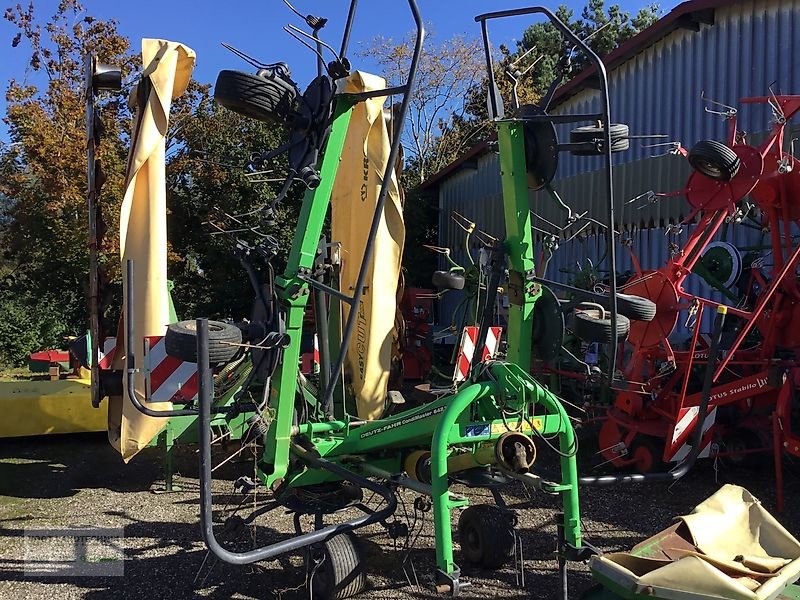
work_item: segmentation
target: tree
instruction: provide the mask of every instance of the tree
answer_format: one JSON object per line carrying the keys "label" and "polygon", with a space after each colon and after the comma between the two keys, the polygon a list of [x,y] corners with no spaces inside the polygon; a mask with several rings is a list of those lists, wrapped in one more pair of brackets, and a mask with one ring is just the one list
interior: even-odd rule
{"label": "tree", "polygon": [[[604,0],[589,0],[579,19],[573,19],[573,11],[564,5],[559,6],[556,14],[581,39],[586,40],[589,47],[601,57],[605,56],[629,39],[654,23],[659,17],[660,10],[658,4],[651,4],[640,9],[634,17],[621,9],[619,5],[612,5],[606,10]],[[530,51],[520,62],[523,68],[533,62],[537,62],[529,72],[524,87],[534,102],[543,96],[550,84],[557,77],[557,66],[564,53],[571,45],[564,42],[560,34],[550,22],[536,24],[527,28],[518,42],[516,52],[507,54],[508,61],[521,57]],[[571,71],[565,76],[565,81],[588,65],[588,59],[579,51],[573,58]]]}
{"label": "tree", "polygon": [[[176,149],[169,159],[167,167],[168,207],[168,226],[170,245],[170,274],[175,284],[175,297],[180,318],[190,318],[202,314],[239,318],[249,316],[255,294],[234,253],[234,247],[239,240],[252,247],[260,241],[261,235],[249,231],[221,234],[213,225],[229,230],[253,227],[272,236],[281,250],[272,265],[279,273],[285,263],[299,213],[301,197],[297,186],[278,208],[272,225],[266,226],[259,208],[269,203],[277,193],[274,183],[258,181],[273,177],[250,172],[246,168],[251,154],[276,147],[285,141],[285,133],[273,125],[246,118],[220,107],[210,98],[207,86],[193,104],[191,114],[177,129],[174,141]],[[251,258],[255,268],[263,267],[255,256]],[[238,218],[240,226],[225,214]]]}
{"label": "tree", "polygon": [[[440,43],[434,43],[434,35],[428,35],[418,67],[416,85],[412,91],[406,125],[403,134],[403,142],[406,154],[406,185],[413,186],[423,181],[470,147],[479,133],[467,116],[467,92],[481,80],[483,71],[482,50],[478,40],[459,35]],[[396,40],[379,36],[374,39],[361,54],[376,61],[389,85],[400,85],[406,80],[413,52],[413,37]]]}
{"label": "tree", "polygon": [[[25,341],[6,340],[6,355],[0,355],[0,362],[19,362],[37,346],[58,344],[60,335],[81,331],[86,324],[87,248],[85,121],[82,89],[84,55],[91,51],[104,61],[120,65],[126,75],[134,69],[136,62],[126,38],[118,33],[116,22],[93,19],[76,0],[63,0],[43,27],[35,16],[33,4],[8,9],[3,17],[18,28],[11,45],[29,51],[28,72],[24,81],[11,80],[6,90],[7,112],[4,121],[9,129],[10,143],[0,146],[0,224],[5,251],[2,269],[13,277],[4,289],[0,311],[26,315],[11,331],[3,331],[1,336]],[[117,227],[126,159],[125,128],[130,120],[124,97],[108,97],[101,102],[107,132],[100,154],[108,180],[103,195],[104,212],[111,228]],[[105,261],[118,278],[118,239],[109,237],[103,251]]]}
{"label": "tree", "polygon": [[[85,121],[83,94],[83,64],[86,53],[95,54],[101,61],[122,66],[124,80],[132,82],[140,61],[114,22],[91,18],[76,0],[64,0],[44,25],[31,5],[7,10],[4,17],[18,28],[11,45],[30,56],[25,80],[11,80],[6,91],[8,109],[4,119],[10,131],[10,142],[0,145],[0,236],[5,250],[0,262],[0,321],[0,364],[24,362],[28,353],[41,347],[62,345],[64,334],[79,334],[87,328],[88,257],[87,244]],[[281,142],[283,136],[267,126],[218,108],[209,96],[209,86],[192,81],[186,93],[172,103],[167,145],[167,167],[169,244],[169,275],[177,284],[173,296],[182,317],[204,314],[239,317],[248,315],[253,296],[246,276],[231,253],[232,236],[212,236],[208,222],[223,212],[236,214],[249,211],[274,196],[274,190],[247,177],[244,168],[250,153]],[[99,154],[107,179],[100,198],[107,230],[100,260],[111,284],[107,328],[113,332],[121,303],[119,256],[119,217],[130,137],[126,91],[99,100],[105,131]],[[297,196],[291,196],[279,212],[272,231],[284,252],[294,229],[285,221],[297,213]],[[239,234],[252,244],[255,236]]]}

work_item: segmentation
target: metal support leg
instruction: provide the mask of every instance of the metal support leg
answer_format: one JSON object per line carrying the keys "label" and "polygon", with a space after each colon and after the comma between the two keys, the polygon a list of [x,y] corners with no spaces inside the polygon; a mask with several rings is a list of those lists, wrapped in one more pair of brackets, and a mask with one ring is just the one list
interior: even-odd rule
{"label": "metal support leg", "polygon": [[568,600],[568,574],[567,569],[566,546],[565,525],[563,513],[557,513],[556,517],[557,537],[557,556],[559,580],[560,587],[558,600]]}
{"label": "metal support leg", "polygon": [[783,480],[782,457],[783,449],[781,439],[782,438],[780,430],[781,423],[777,412],[773,412],[772,416],[773,436],[774,466],[775,470],[776,504],[777,512],[781,514],[784,510],[784,493]]}

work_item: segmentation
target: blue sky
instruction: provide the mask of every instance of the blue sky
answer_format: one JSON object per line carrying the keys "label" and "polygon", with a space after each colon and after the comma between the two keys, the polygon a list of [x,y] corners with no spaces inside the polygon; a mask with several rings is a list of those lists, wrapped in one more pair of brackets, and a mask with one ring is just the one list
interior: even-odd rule
{"label": "blue sky", "polygon": [[[104,0],[83,0],[88,14],[106,19],[113,18],[118,21],[121,32],[130,38],[134,49],[139,50],[139,40],[144,37],[159,37],[181,42],[193,48],[198,55],[194,78],[212,84],[219,70],[227,68],[248,70],[247,65],[220,46],[220,42],[227,42],[265,62],[286,61],[292,69],[295,80],[303,87],[313,75],[314,65],[311,53],[281,30],[285,24],[305,25],[278,0],[139,0],[135,2]],[[350,58],[354,66],[368,70],[370,65],[354,55],[359,46],[377,35],[400,38],[414,27],[407,3],[401,0],[361,0],[351,42]],[[473,16],[480,13],[521,6],[523,2],[495,2],[487,0],[419,0],[420,11],[439,39],[446,39],[455,34],[481,35]],[[294,4],[302,14],[310,13],[327,17],[329,21],[322,37],[338,49],[348,3],[344,0],[294,0]],[[16,30],[3,19],[0,23],[0,81],[4,90],[9,78],[26,79],[25,48],[12,49],[10,43]],[[492,22],[490,26],[491,42],[511,44],[533,20],[530,16]],[[58,0],[35,0],[36,11],[40,18],[50,15],[58,4]],[[621,0],[618,4],[633,14],[646,1]],[[676,4],[675,0],[661,3],[663,13]],[[571,1],[566,3],[578,12],[584,3]],[[5,114],[4,98],[0,96],[0,114]],[[5,127],[0,125],[0,140],[6,137]]]}

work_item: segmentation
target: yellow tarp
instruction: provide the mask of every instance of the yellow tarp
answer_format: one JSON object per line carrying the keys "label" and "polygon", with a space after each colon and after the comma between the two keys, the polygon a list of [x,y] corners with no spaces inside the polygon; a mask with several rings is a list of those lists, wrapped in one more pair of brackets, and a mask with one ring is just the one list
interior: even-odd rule
{"label": "yellow tarp", "polygon": [[[363,419],[381,418],[385,407],[395,331],[396,296],[405,234],[400,191],[393,168],[386,204],[378,233],[372,262],[361,301],[357,308],[357,320],[345,362],[345,373],[356,401],[358,416]],[[377,97],[361,102],[354,107],[332,194],[332,241],[342,243],[340,287],[347,295],[353,294],[390,150],[389,136],[383,112],[384,97]],[[387,83],[382,78],[361,72],[355,72],[344,81],[344,91],[349,93],[385,89]],[[344,307],[344,320],[349,315],[349,306]]]}
{"label": "yellow tarp", "polygon": [[[167,247],[165,169],[165,140],[168,130],[171,101],[182,94],[190,81],[195,62],[194,50],[178,43],[155,39],[143,39],[142,44],[143,71],[142,79],[132,91],[129,103],[135,111],[124,198],[121,209],[120,228],[120,243],[123,274],[129,258],[134,261],[134,290],[125,290],[124,297],[132,299],[134,308],[134,331],[137,341],[146,336],[163,335],[170,320],[167,284]],[[109,398],[109,440],[127,461],[147,445],[165,424],[165,420],[145,416],[136,410],[127,397],[127,380],[124,381],[125,397]],[[126,340],[127,329],[122,330],[115,359],[115,367],[123,367],[124,352],[119,350]],[[136,375],[135,388],[138,399],[144,401],[144,377],[140,372]],[[139,342],[134,349],[137,367],[143,366],[143,346]],[[171,409],[170,402],[149,405],[156,410]]]}
{"label": "yellow tarp", "polygon": [[677,552],[678,560],[667,560],[623,553],[614,553],[592,557],[591,570],[608,577],[632,592],[657,598],[668,598],[676,600],[774,600],[789,585],[800,577],[800,543],[743,487],[728,484],[695,508],[691,514],[679,517],[686,525],[695,550]]}

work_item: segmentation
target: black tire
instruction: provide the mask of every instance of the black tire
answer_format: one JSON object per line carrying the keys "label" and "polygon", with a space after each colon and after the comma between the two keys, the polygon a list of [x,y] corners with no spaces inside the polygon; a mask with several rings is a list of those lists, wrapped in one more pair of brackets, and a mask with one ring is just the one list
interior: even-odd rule
{"label": "black tire", "polygon": [[590,309],[586,310],[575,311],[573,327],[573,333],[582,340],[589,342],[611,343],[626,338],[630,329],[630,322],[628,318],[621,314],[617,314],[617,324],[616,339],[614,338],[610,315],[606,314],[606,318],[601,318],[600,310]]}
{"label": "black tire", "polygon": [[[222,322],[208,320],[209,338],[209,361],[212,365],[229,362],[237,353],[240,347],[230,344],[240,344],[242,340],[241,330],[236,326]],[[165,341],[165,352],[170,356],[186,362],[197,363],[197,333],[195,321],[183,321],[168,325]]]}
{"label": "black tire", "polygon": [[462,556],[466,562],[487,569],[497,569],[507,562],[513,553],[515,540],[513,524],[508,515],[494,505],[475,505],[467,508],[461,513],[458,523],[458,532]]}
{"label": "black tire", "polygon": [[564,331],[565,325],[564,316],[557,298],[550,288],[543,286],[541,295],[535,302],[533,310],[533,323],[531,345],[533,355],[537,360],[550,361],[556,358],[559,354],[564,341]]}
{"label": "black tire", "polygon": [[[581,156],[594,156],[604,154],[603,140],[606,128],[598,126],[583,126],[572,130],[570,133],[570,143],[575,144],[586,144],[585,148],[574,149],[570,151],[572,155]],[[611,144],[611,152],[619,152],[628,150],[630,145],[629,138],[629,127],[625,124],[610,124]]]}
{"label": "black tire", "polygon": [[261,76],[245,72],[229,70],[222,70],[218,75],[215,85],[214,94],[215,100],[221,105],[237,113],[247,117],[262,121],[286,123],[294,112],[297,100],[297,91],[293,84],[277,76],[267,75]]}
{"label": "black tire", "polygon": [[758,466],[759,462],[763,462],[763,455],[751,453],[753,451],[761,449],[765,449],[766,445],[759,435],[755,430],[747,428],[737,428],[723,435],[722,442],[723,449],[726,454],[723,458],[724,464],[733,468],[752,468]]}
{"label": "black tire", "polygon": [[[617,295],[617,306],[618,314],[625,316],[630,320],[650,322],[654,319],[657,311],[657,305],[649,299],[638,296],[619,293]],[[606,309],[610,310],[611,302],[609,297],[601,303]]]}
{"label": "black tire", "polygon": [[357,595],[366,588],[367,580],[361,547],[358,539],[353,533],[349,532],[333,536],[321,545],[311,549],[311,553],[317,553],[321,561],[315,570],[310,584],[313,597],[325,600],[340,600]]}
{"label": "black tire", "polygon": [[695,144],[688,153],[688,161],[693,168],[700,173],[712,179],[720,181],[727,181],[731,179],[738,173],[741,163],[740,159],[733,150],[724,144],[713,140],[703,140]]}

